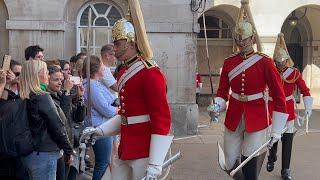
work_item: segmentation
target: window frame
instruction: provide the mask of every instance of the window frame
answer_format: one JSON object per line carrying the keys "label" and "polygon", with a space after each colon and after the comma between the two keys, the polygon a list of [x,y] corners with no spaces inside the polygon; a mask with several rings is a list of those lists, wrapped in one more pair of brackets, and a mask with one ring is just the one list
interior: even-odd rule
{"label": "window frame", "polygon": [[[91,26],[92,30],[91,36],[92,35],[91,39],[90,50],[92,49],[94,55],[96,55],[100,56],[100,53],[98,54],[95,53],[96,49],[98,49],[102,47],[103,46],[97,45],[96,44],[96,34],[95,29],[108,29],[108,35],[106,45],[109,41],[110,43],[112,42],[111,37],[111,30],[113,26],[110,25],[110,21],[108,18],[110,12],[113,7],[117,10],[121,17],[119,18],[124,18],[123,11],[117,5],[111,2],[107,1],[96,1],[92,2],[89,2],[82,6],[80,10],[78,12],[76,23],[76,51],[77,53],[81,52],[81,48],[85,48],[88,46],[82,46],[81,43],[81,29],[88,29],[88,26],[85,26],[81,25],[81,18],[85,10],[90,6],[92,10],[92,13],[96,15],[94,22],[91,23],[93,24],[98,18],[102,17],[106,19],[108,23],[108,26]],[[96,4],[104,4],[109,6],[107,9],[105,14],[98,13],[94,6]],[[84,35],[85,37],[83,38],[86,38],[86,34]]]}
{"label": "window frame", "polygon": [[[208,35],[208,31],[219,31],[219,37],[215,38],[211,37],[207,37],[208,39],[219,40],[229,40],[233,38],[232,35],[232,30],[231,26],[226,22],[228,21],[222,20],[224,19],[217,16],[211,15],[209,16],[205,16],[207,17],[211,17],[215,18],[219,20],[219,27],[221,28],[206,28],[207,32]],[[230,37],[224,38],[222,36],[222,31],[225,30],[226,30],[230,32]],[[200,30],[201,31],[197,34],[200,34],[202,30],[203,31],[204,31],[204,27],[202,25],[202,28],[200,23],[199,22]],[[229,27],[227,28],[225,28],[222,26],[223,22]],[[203,19],[203,14],[199,19],[201,23],[202,22],[203,24],[202,17]],[[205,37],[196,37],[199,39],[205,39]],[[205,21],[207,22],[207,20]],[[209,23],[205,23],[207,24]]]}

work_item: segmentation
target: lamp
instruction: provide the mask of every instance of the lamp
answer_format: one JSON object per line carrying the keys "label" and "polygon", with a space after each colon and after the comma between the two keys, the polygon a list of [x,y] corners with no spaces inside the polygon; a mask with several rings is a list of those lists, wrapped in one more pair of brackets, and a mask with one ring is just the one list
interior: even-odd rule
{"label": "lamp", "polygon": [[288,19],[290,25],[292,26],[296,26],[299,20],[300,20],[305,17],[307,10],[307,9],[306,7],[304,13],[299,19],[296,15],[295,9],[291,14],[291,15]]}

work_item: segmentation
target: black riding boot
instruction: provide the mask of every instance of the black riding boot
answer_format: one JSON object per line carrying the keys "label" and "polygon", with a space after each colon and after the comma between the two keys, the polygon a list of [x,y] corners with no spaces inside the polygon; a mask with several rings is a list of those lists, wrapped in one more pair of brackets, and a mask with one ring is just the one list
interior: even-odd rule
{"label": "black riding boot", "polygon": [[291,180],[292,178],[290,174],[290,163],[291,159],[292,145],[293,141],[294,133],[284,133],[282,139],[282,166],[281,175],[283,180]]}
{"label": "black riding boot", "polygon": [[[245,180],[243,174],[241,170],[240,170],[238,171],[237,171],[233,177],[234,180]],[[238,167],[240,163],[240,159],[238,160],[237,160],[234,166],[231,170],[226,170],[226,171],[230,176],[231,171]]]}
{"label": "black riding boot", "polygon": [[274,143],[272,147],[269,151],[267,166],[266,167],[268,172],[272,172],[274,168],[274,164],[277,160],[277,152],[278,142],[277,142],[275,143]]}
{"label": "black riding boot", "polygon": [[[251,159],[246,165],[242,167],[242,170],[244,175],[244,179],[247,180],[258,180],[261,168],[266,154],[266,151],[258,156]],[[242,156],[241,160],[243,161],[248,157],[243,156]]]}

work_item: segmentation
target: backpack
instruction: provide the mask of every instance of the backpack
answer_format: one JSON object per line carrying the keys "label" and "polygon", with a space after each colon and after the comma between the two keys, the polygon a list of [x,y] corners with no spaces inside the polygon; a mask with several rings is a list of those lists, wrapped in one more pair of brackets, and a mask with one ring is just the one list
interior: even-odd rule
{"label": "backpack", "polygon": [[23,100],[19,98],[19,99],[8,100],[4,101],[4,100],[0,101],[0,154],[11,157],[16,157],[29,155],[31,153],[35,150],[34,139],[33,139],[29,125],[27,110],[27,104],[26,100]]}

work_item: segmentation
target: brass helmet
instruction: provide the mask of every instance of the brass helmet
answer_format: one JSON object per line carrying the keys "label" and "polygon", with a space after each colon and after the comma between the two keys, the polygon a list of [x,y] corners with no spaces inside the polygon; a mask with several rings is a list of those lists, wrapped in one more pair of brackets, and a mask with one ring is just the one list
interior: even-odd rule
{"label": "brass helmet", "polygon": [[249,5],[249,0],[241,0],[241,5],[239,13],[237,22],[235,27],[234,34],[234,39],[238,40],[242,40],[252,36],[255,36],[255,38],[257,46],[257,50],[259,51],[263,50],[262,49],[259,37],[256,31],[256,29],[252,16]]}
{"label": "brass helmet", "polygon": [[284,38],[284,34],[279,32],[277,42],[275,48],[275,49],[273,57],[274,61],[278,62],[282,62],[286,61],[286,65],[287,67],[291,67],[295,64],[294,63],[291,58],[288,52]]}
{"label": "brass helmet", "polygon": [[112,35],[113,41],[117,41],[123,39],[127,40],[129,42],[135,42],[135,33],[134,28],[131,22],[130,22],[126,19],[123,18],[119,20],[114,24],[112,31]]}
{"label": "brass helmet", "polygon": [[126,19],[121,19],[116,22],[113,27],[112,32],[112,37],[114,41],[124,39],[130,42],[135,42],[140,52],[142,57],[146,60],[148,60],[152,59],[153,55],[152,49],[151,49],[147,35],[146,31],[143,17],[139,2],[139,0],[128,0],[129,10],[129,17]]}

